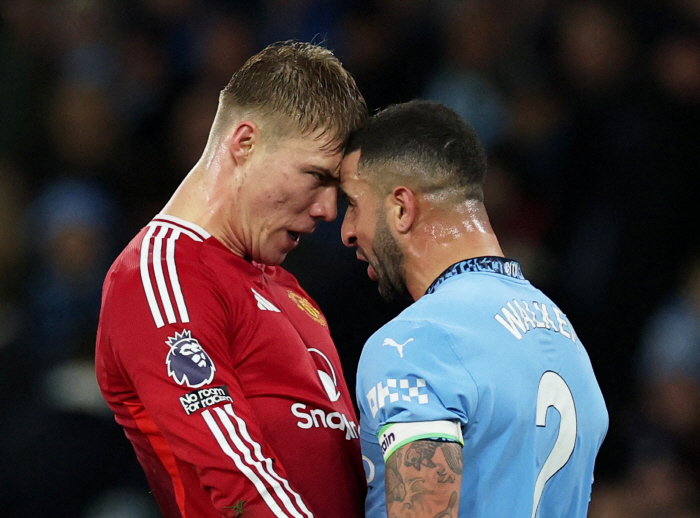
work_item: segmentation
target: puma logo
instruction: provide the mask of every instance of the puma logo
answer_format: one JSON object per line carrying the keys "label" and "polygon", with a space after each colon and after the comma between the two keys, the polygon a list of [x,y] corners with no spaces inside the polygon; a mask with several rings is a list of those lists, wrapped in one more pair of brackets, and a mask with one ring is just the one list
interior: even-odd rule
{"label": "puma logo", "polygon": [[399,353],[401,358],[403,358],[403,347],[410,342],[414,340],[414,338],[410,338],[405,342],[401,344],[397,343],[396,341],[391,338],[386,338],[383,343],[382,346],[384,346],[388,345],[392,347],[396,347]]}

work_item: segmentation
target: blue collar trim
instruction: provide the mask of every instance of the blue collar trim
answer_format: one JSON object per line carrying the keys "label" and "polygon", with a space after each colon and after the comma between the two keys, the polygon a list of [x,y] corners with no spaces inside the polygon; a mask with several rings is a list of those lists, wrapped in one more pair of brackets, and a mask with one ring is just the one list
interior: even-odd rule
{"label": "blue collar trim", "polygon": [[520,265],[517,261],[495,256],[488,256],[484,257],[477,257],[463,260],[454,264],[449,267],[435,279],[426,292],[426,294],[431,294],[446,280],[452,277],[463,273],[474,272],[481,272],[494,273],[504,275],[521,280],[525,279],[522,273]]}

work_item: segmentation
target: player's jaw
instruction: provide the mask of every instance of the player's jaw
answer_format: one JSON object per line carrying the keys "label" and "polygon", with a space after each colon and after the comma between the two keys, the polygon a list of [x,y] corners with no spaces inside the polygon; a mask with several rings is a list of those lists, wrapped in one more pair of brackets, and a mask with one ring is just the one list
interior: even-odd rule
{"label": "player's jaw", "polygon": [[288,227],[284,229],[286,233],[287,237],[292,248],[296,247],[299,243],[302,235],[306,234],[310,234],[314,232],[316,228],[316,222],[312,225],[300,226]]}
{"label": "player's jaw", "polygon": [[315,230],[316,224],[309,226],[299,226],[283,227],[271,233],[266,240],[260,251],[262,256],[260,262],[271,265],[280,265],[286,257],[286,255],[299,245],[302,234],[310,234]]}
{"label": "player's jaw", "polygon": [[404,255],[384,219],[380,217],[377,222],[372,247],[372,253],[361,252],[369,264],[368,274],[372,279],[377,281],[380,295],[387,300],[406,297],[410,298],[410,294],[406,285],[404,266]]}
{"label": "player's jaw", "polygon": [[356,250],[356,256],[358,260],[363,261],[368,263],[367,272],[369,278],[374,281],[378,281],[378,277],[375,269],[374,264],[376,264],[376,260],[373,256],[371,261],[364,252],[362,248],[358,247]]}
{"label": "player's jaw", "polygon": [[281,264],[287,254],[299,245],[302,235],[314,232],[320,221],[331,221],[335,217],[335,213],[328,210],[321,212],[316,208],[316,197],[304,192],[292,192],[281,199],[262,218],[262,222],[258,225],[259,245],[261,249],[265,249],[267,257],[266,261],[259,261],[265,264],[276,265]]}

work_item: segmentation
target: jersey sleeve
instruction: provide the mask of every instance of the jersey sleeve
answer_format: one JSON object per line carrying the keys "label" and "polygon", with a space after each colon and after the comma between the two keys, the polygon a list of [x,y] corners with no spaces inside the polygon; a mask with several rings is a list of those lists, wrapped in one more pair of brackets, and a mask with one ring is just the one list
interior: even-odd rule
{"label": "jersey sleeve", "polygon": [[[358,368],[357,398],[364,426],[369,426],[378,436],[385,458],[397,447],[413,440],[428,438],[462,441],[461,430],[469,421],[469,416],[479,400],[476,386],[468,371],[454,352],[452,336],[444,329],[429,322],[419,322],[407,320],[395,320],[383,327],[369,339],[365,345]],[[393,433],[392,442],[386,439]]]}
{"label": "jersey sleeve", "polygon": [[236,322],[245,322],[245,316],[226,303],[224,295],[217,290],[216,283],[205,275],[180,274],[176,290],[158,292],[157,285],[153,289],[157,304],[139,305],[132,291],[115,289],[106,295],[105,315],[101,332],[106,334],[117,367],[132,385],[134,399],[125,403],[141,432],[145,433],[169,473],[178,496],[178,484],[189,483],[180,477],[179,466],[191,467],[203,489],[209,493],[212,503],[222,516],[233,516],[240,505],[247,516],[311,518],[312,513],[301,497],[290,485],[283,467],[267,443],[246,398],[231,358],[230,343],[235,344]]}

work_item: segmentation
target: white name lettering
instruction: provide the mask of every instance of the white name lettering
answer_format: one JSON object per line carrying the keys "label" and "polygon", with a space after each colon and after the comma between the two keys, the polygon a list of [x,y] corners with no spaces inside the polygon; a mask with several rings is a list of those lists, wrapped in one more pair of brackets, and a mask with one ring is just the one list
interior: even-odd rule
{"label": "white name lettering", "polygon": [[555,316],[556,322],[550,317],[550,309],[547,304],[534,301],[530,305],[525,301],[511,300],[501,307],[500,312],[494,315],[494,319],[498,322],[517,339],[521,340],[526,333],[534,329],[550,330],[558,333],[576,343],[577,339],[572,326],[566,317],[557,306],[551,305],[551,313]]}

